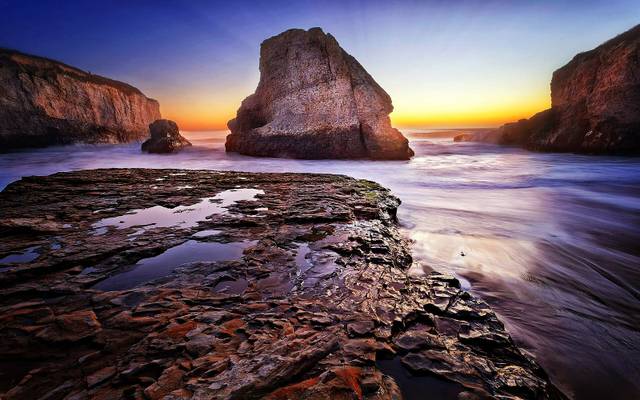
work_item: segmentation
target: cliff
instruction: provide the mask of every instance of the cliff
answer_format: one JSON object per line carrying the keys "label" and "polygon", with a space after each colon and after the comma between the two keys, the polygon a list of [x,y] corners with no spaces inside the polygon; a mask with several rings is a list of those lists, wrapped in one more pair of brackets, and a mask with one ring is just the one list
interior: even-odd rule
{"label": "cliff", "polygon": [[260,61],[260,81],[255,92],[243,101],[235,119],[228,122],[231,133],[227,138],[226,150],[249,155],[313,159],[336,158],[407,159],[413,155],[406,138],[397,130],[392,127],[388,115],[393,109],[390,97],[354,58],[344,51],[333,36],[326,34],[319,27],[308,30],[292,29],[264,41],[261,46]]}
{"label": "cliff", "polygon": [[142,140],[149,135],[148,124],[160,118],[159,103],[148,98],[139,90],[125,83],[95,75],[50,59],[23,54],[12,50],[0,49],[0,151],[17,148],[79,143],[115,143]]}
{"label": "cliff", "polygon": [[498,143],[519,145],[532,150],[589,153],[622,154],[640,154],[640,24],[592,50],[577,55],[567,64],[553,73],[551,84],[552,107],[528,119],[504,125],[490,134],[478,135],[467,138],[482,141],[493,141]]}

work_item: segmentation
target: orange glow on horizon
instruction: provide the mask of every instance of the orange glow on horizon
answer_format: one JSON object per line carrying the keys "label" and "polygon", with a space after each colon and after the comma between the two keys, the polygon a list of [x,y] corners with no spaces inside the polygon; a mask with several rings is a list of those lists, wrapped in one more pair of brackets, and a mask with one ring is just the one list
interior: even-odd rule
{"label": "orange glow on horizon", "polygon": [[[440,103],[435,99],[430,99],[429,104],[419,104],[413,99],[403,102],[401,97],[395,103],[395,110],[391,115],[392,125],[399,128],[441,128],[492,127],[530,117],[535,114],[550,107],[550,101],[547,93],[539,93],[538,96],[510,101],[504,100],[496,101],[489,96],[485,101],[450,102],[444,101]],[[227,130],[227,122],[235,117],[237,109],[243,96],[229,96],[237,98],[225,103],[201,98],[191,99],[187,102],[166,102],[160,101],[163,118],[171,119],[177,122],[181,130],[190,131]]]}

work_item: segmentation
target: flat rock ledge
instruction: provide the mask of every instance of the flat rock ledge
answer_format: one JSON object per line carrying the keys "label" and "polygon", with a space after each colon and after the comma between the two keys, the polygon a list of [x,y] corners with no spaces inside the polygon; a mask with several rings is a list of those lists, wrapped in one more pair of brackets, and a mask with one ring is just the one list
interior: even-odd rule
{"label": "flat rock ledge", "polygon": [[[517,348],[489,306],[462,290],[456,278],[436,273],[420,278],[406,274],[412,260],[405,240],[398,233],[394,213],[401,202],[387,190],[373,182],[330,175],[131,169],[111,169],[61,173],[46,177],[29,177],[8,186],[0,195],[0,374],[1,399],[108,399],[119,398],[144,399],[396,399],[412,397],[406,379],[422,393],[451,399],[564,399],[535,362]],[[242,250],[229,260],[193,260],[200,246],[236,246]],[[164,223],[137,226],[168,210],[176,225]],[[157,268],[140,280],[151,259]],[[186,258],[174,257],[186,245]]]}

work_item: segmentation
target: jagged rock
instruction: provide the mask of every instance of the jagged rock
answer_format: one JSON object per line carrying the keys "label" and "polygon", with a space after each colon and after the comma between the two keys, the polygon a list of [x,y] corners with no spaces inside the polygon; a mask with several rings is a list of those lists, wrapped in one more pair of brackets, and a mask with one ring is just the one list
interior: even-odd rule
{"label": "jagged rock", "polygon": [[180,135],[177,124],[173,121],[165,119],[158,119],[148,126],[152,137],[142,143],[141,150],[152,153],[169,153],[178,151],[184,147],[192,145],[187,139]]}
{"label": "jagged rock", "polygon": [[308,30],[292,29],[264,41],[261,46],[260,59],[260,81],[255,92],[243,101],[235,119],[228,122],[231,133],[227,138],[225,150],[248,155],[312,159],[337,158],[406,159],[414,155],[405,137],[397,130],[391,127],[389,114],[393,109],[389,95],[384,91],[355,59],[341,48],[335,38],[318,28]]}
{"label": "jagged rock", "polygon": [[496,130],[460,137],[458,141],[483,141],[509,145],[519,145],[531,150],[589,153],[611,153],[640,154],[640,33],[640,24],[592,50],[577,55],[567,64],[553,73],[551,84],[552,107],[529,118],[507,124]]}
{"label": "jagged rock", "polygon": [[[305,174],[262,174],[237,172],[127,169],[110,169],[61,173],[46,177],[28,177],[7,186],[0,196],[0,217],[13,220],[30,214],[29,226],[50,219],[47,230],[0,230],[0,258],[22,247],[36,247],[39,256],[31,262],[0,264],[0,399],[54,398],[243,399],[401,399],[402,385],[411,371],[445,379],[464,398],[501,398],[564,399],[539,367],[516,347],[489,306],[462,290],[455,277],[433,273],[421,279],[407,273],[412,261],[407,240],[400,235],[395,217],[400,201],[384,188],[372,182],[340,176]],[[184,246],[236,246],[241,243],[246,247],[232,260],[205,259],[186,263],[174,252]],[[155,264],[154,274],[136,286],[114,291],[100,291],[98,283],[140,270],[146,261],[167,255],[167,265]],[[243,188],[263,191],[253,199],[227,203],[224,209],[210,199],[225,193],[237,197]],[[146,224],[164,221],[161,203],[171,215],[180,215],[176,226]],[[118,225],[102,232],[95,229],[107,219]],[[384,370],[381,361],[397,360],[397,369]],[[297,259],[303,245],[306,253],[304,266]],[[135,213],[151,209],[149,221]],[[196,225],[182,224],[193,216],[199,215]],[[135,218],[139,225],[120,224],[129,217]],[[211,216],[197,208],[202,206],[210,207]],[[215,230],[215,236],[194,235]]]}
{"label": "jagged rock", "polygon": [[149,123],[160,118],[159,103],[148,98],[133,86],[86,72],[53,60],[0,48],[0,152],[16,148],[81,143],[117,143],[141,140],[147,136]]}

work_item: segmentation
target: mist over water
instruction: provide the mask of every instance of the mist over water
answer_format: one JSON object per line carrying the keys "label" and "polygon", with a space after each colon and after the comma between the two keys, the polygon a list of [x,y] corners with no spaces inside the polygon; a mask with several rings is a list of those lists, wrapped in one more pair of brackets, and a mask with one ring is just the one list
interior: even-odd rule
{"label": "mist over water", "polygon": [[532,153],[523,150],[476,143],[454,143],[445,138],[430,139],[424,135],[409,135],[416,157],[409,161],[313,161],[247,157],[223,152],[225,132],[185,133],[195,146],[175,155],[152,155],[140,153],[139,144],[121,145],[56,147],[0,155],[0,189],[22,176],[47,174],[78,169],[121,167],[211,169],[265,172],[304,172],[335,173],[373,180],[391,189],[403,202],[398,214],[403,232],[413,240],[414,275],[435,269],[458,276],[465,287],[491,304],[517,342],[533,353],[560,387],[577,399],[638,398],[640,386],[640,158],[606,157]]}

